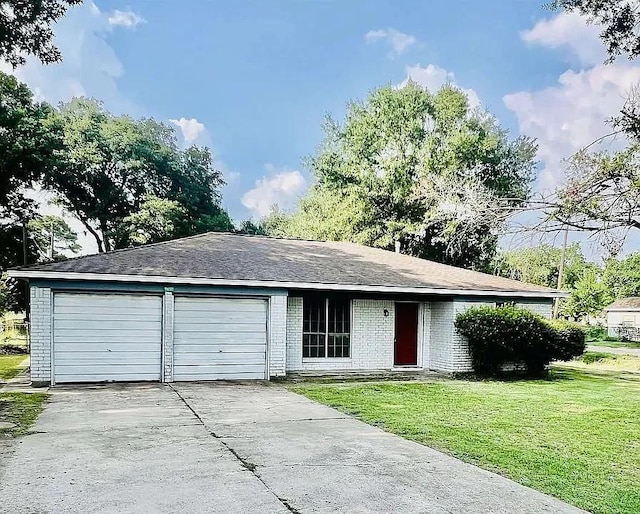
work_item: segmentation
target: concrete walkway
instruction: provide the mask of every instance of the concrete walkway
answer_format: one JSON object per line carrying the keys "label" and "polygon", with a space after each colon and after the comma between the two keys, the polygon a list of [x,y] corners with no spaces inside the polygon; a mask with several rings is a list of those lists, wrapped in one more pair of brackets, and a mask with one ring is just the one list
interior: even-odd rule
{"label": "concrete walkway", "polygon": [[285,513],[289,512],[500,513],[575,513],[581,511],[547,496],[433,450],[382,431],[277,386],[247,385],[178,384],[63,388],[52,388],[51,401],[35,426],[36,433],[23,438],[0,463],[0,497],[7,512],[96,512]]}
{"label": "concrete walkway", "polygon": [[619,355],[628,355],[633,356],[640,357],[640,348],[632,348],[614,347],[598,346],[590,345],[587,347],[587,351],[594,352],[607,353]]}

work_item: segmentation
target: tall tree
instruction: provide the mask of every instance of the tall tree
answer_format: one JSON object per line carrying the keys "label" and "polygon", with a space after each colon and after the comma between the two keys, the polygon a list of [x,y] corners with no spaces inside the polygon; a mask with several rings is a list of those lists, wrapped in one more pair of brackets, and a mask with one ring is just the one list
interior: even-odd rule
{"label": "tall tree", "polygon": [[604,276],[604,282],[613,296],[618,299],[635,296],[640,296],[640,252],[636,252],[621,260],[609,259],[605,265]]}
{"label": "tall tree", "polygon": [[48,104],[34,102],[32,93],[26,85],[17,81],[15,77],[0,72],[0,219],[14,221],[27,218],[33,203],[25,195],[25,190],[31,188],[41,179],[45,172],[54,168],[59,164],[58,153],[62,147],[62,135],[61,126],[55,112]]}
{"label": "tall tree", "polygon": [[62,17],[70,6],[81,4],[83,0],[1,0],[0,5],[0,58],[10,63],[14,68],[26,62],[25,55],[34,55],[44,64],[59,62],[61,58],[60,52],[53,42],[53,32],[50,26]]}
{"label": "tall tree", "polygon": [[150,119],[135,120],[127,116],[115,116],[106,111],[98,101],[77,97],[60,108],[60,115],[64,128],[65,164],[46,175],[46,184],[57,196],[57,201],[81,221],[95,239],[100,252],[136,244],[122,235],[128,232],[122,229],[125,218],[139,211],[148,195],[178,201],[186,213],[176,235],[187,235],[208,230],[225,230],[233,227],[229,217],[220,205],[219,189],[223,182],[221,173],[213,167],[210,151],[206,148],[193,147],[183,151],[178,148],[173,128]]}
{"label": "tall tree", "polygon": [[80,253],[81,247],[78,243],[78,237],[68,224],[62,217],[53,215],[45,215],[43,216],[38,216],[28,222],[27,228],[29,236],[33,241],[37,249],[39,256],[39,260],[57,260],[66,258],[66,255]]}
{"label": "tall tree", "polygon": [[[538,246],[518,249],[504,252],[497,256],[494,265],[496,274],[502,276],[542,286],[553,288],[557,287],[560,263],[562,256],[562,249],[546,244]],[[582,252],[580,244],[576,242],[568,246],[565,253],[565,262],[562,282],[565,288],[573,289],[576,283],[583,275],[586,270],[596,269],[596,265],[586,260]]]}
{"label": "tall tree", "polygon": [[[458,265],[486,269],[495,252],[497,239],[496,227],[479,224],[464,227],[467,235],[463,238],[456,237],[461,229],[459,212],[448,212],[441,196],[431,194],[436,187],[452,189],[465,182],[478,184],[486,195],[508,209],[527,199],[534,166],[535,144],[528,138],[511,139],[490,114],[470,108],[466,94],[448,85],[434,95],[413,82],[401,88],[385,87],[371,93],[365,101],[351,102],[343,123],[328,119],[325,125],[325,140],[309,163],[316,182],[292,216],[269,220],[272,231],[300,237],[347,240],[389,249],[399,240],[405,253]],[[454,200],[459,207],[465,203],[465,197]]]}
{"label": "tall tree", "polygon": [[631,0],[553,0],[550,5],[555,9],[563,9],[569,12],[576,12],[586,17],[590,21],[604,27],[600,35],[607,50],[611,61],[619,56],[626,55],[630,60],[640,56],[640,35],[637,28],[640,23],[640,11],[636,2]]}

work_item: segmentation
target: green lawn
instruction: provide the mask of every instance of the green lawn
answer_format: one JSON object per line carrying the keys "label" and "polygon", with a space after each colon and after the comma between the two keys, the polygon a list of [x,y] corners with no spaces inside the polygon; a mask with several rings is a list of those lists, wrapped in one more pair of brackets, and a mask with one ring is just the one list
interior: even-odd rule
{"label": "green lawn", "polygon": [[589,345],[606,347],[623,348],[631,348],[640,349],[640,342],[630,341],[607,340],[605,339],[596,339],[587,341],[588,346]]}
{"label": "green lawn", "polygon": [[7,435],[16,437],[27,434],[43,408],[43,404],[47,398],[47,395],[42,393],[21,393],[17,392],[5,393],[0,392],[0,421],[13,423],[15,426],[12,428],[4,429],[0,428],[0,436]]}
{"label": "green lawn", "polygon": [[0,355],[0,379],[5,381],[10,379],[14,377],[23,369],[19,365],[26,359],[27,355]]}
{"label": "green lawn", "polygon": [[291,387],[294,391],[357,416],[365,421],[412,440],[443,450],[464,460],[498,472],[523,484],[553,495],[594,513],[640,513],[640,377],[611,374],[592,374],[575,370],[555,370],[549,379],[506,381],[438,380],[429,383],[307,384]]}

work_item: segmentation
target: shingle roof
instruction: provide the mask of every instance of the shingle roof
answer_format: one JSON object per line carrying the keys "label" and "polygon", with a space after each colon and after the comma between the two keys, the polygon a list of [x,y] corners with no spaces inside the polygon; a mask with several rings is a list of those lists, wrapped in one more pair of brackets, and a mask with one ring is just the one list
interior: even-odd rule
{"label": "shingle roof", "polygon": [[606,311],[611,310],[640,310],[640,297],[629,297],[615,301],[604,310]]}
{"label": "shingle roof", "polygon": [[283,283],[334,284],[354,286],[380,286],[452,290],[539,293],[543,296],[552,296],[558,291],[509,279],[463,269],[392,252],[344,242],[323,242],[218,233],[208,233],[197,236],[107,253],[86,256],[53,263],[35,265],[18,269],[14,276],[31,277],[43,274],[34,272],[54,272],[96,274],[237,280]]}

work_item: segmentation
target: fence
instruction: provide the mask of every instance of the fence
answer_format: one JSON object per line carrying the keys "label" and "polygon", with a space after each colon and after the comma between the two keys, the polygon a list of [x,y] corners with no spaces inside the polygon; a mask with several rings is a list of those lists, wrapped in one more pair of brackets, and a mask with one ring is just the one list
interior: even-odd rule
{"label": "fence", "polygon": [[624,341],[640,341],[640,328],[631,326],[617,326],[612,328],[617,337]]}
{"label": "fence", "polygon": [[29,329],[28,322],[21,319],[19,320],[6,319],[4,320],[0,320],[0,345],[7,345],[24,347],[29,351]]}

